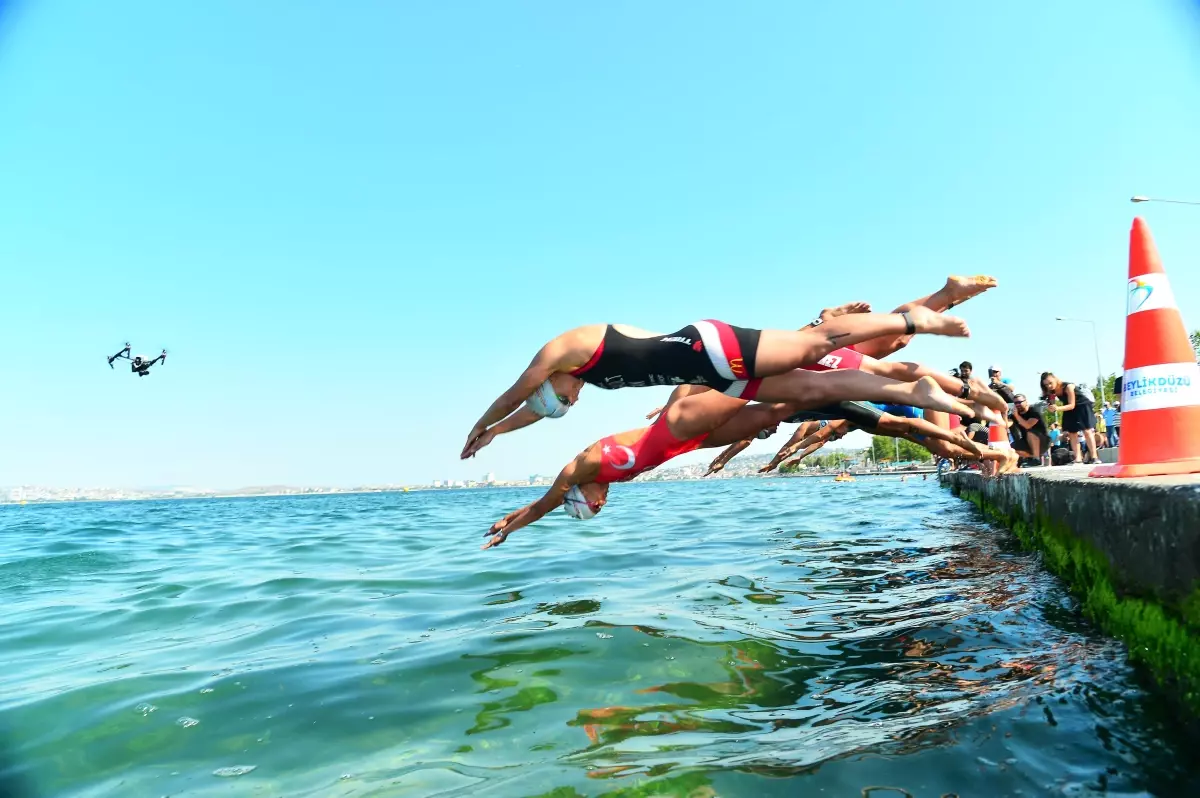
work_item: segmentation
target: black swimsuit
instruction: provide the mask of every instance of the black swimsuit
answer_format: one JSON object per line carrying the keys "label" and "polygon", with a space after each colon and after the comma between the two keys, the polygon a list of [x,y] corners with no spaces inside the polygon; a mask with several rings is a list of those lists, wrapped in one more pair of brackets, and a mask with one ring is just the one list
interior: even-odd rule
{"label": "black swimsuit", "polygon": [[809,410],[801,411],[785,419],[783,423],[800,423],[805,421],[822,420],[846,420],[857,427],[868,430],[875,430],[885,412],[869,403],[853,401],[844,401],[839,403]]}
{"label": "black swimsuit", "polygon": [[608,324],[603,340],[587,364],[570,373],[588,383],[606,389],[660,385],[698,385],[711,387],[733,397],[753,399],[761,380],[755,378],[755,358],[760,336],[760,330],[737,327],[720,322],[708,320],[697,322],[669,335],[642,338],[628,337]]}

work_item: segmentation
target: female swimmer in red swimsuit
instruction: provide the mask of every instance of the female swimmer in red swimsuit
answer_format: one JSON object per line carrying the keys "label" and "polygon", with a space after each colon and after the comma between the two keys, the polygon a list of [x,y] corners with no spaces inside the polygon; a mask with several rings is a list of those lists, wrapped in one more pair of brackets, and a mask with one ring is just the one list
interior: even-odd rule
{"label": "female swimmer in red swimsuit", "polygon": [[[777,375],[805,365],[815,370],[852,368],[907,381],[933,375],[941,387],[999,410],[1004,401],[990,395],[983,383],[967,385],[948,376],[909,364],[884,364],[874,359],[903,347],[915,332],[964,337],[969,334],[964,321],[939,313],[997,284],[993,277],[951,277],[940,291],[901,306],[892,314],[870,314],[865,303],[854,303],[824,314],[802,331],[751,330],[713,321],[698,322],[666,336],[623,325],[589,325],[566,332],[544,346],[514,384],[498,398],[472,428],[460,457],[471,458],[498,434],[498,421],[507,420],[504,430],[513,432],[545,417],[560,418],[576,402],[584,382],[606,389],[685,384],[711,387],[733,397],[754,398],[759,378]],[[759,398],[768,401],[788,401],[789,397]]]}
{"label": "female swimmer in red swimsuit", "polygon": [[535,502],[504,517],[490,528],[485,549],[502,544],[510,533],[536,521],[562,504],[573,518],[591,518],[605,505],[609,483],[629,480],[677,456],[701,448],[722,447],[772,427],[799,410],[853,399],[903,404],[950,411],[966,406],[941,390],[930,377],[911,382],[900,382],[856,371],[835,372],[820,374],[796,369],[783,376],[765,378],[758,393],[778,393],[781,389],[772,382],[786,381],[786,390],[793,398],[789,403],[766,403],[747,406],[748,401],[702,387],[679,386],[653,425],[613,435],[594,443],[563,468],[546,494]]}

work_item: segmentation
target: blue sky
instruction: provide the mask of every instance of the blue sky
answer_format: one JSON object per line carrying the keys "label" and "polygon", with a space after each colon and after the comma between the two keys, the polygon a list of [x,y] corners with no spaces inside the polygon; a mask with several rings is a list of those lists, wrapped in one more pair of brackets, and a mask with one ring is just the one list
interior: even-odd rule
{"label": "blue sky", "polygon": [[[948,273],[993,273],[1002,287],[964,307],[972,341],[920,340],[906,355],[941,366],[998,361],[1025,391],[1043,368],[1080,381],[1096,371],[1087,328],[1055,324],[1055,314],[1096,319],[1105,370],[1121,367],[1128,225],[1138,209],[1149,219],[1189,324],[1200,325],[1200,207],[1129,205],[1131,194],[1200,199],[1200,15],[1187,3],[823,4],[764,2],[736,9],[724,3],[479,4],[227,2],[8,3],[0,25],[0,331],[11,352],[0,397],[0,484],[123,485],[353,484],[552,473],[592,439],[631,427],[665,395],[657,389],[593,392],[567,417],[499,441],[468,464],[456,459],[468,428],[546,339],[579,323],[622,322],[667,332],[701,317],[758,327],[796,328],[823,306],[863,298],[882,310],[938,287]],[[106,368],[103,358],[128,340],[147,354],[169,347],[171,360],[148,380]]]}

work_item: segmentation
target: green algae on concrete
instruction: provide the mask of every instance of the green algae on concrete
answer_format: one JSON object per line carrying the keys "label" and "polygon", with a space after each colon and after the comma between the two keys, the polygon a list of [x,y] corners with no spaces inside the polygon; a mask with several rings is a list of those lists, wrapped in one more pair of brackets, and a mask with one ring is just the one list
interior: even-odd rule
{"label": "green algae on concrete", "polygon": [[[1105,632],[1126,642],[1131,660],[1144,665],[1169,694],[1178,699],[1193,719],[1200,717],[1200,591],[1194,578],[1181,590],[1195,561],[1181,563],[1155,555],[1168,551],[1191,554],[1200,553],[1200,479],[1161,481],[1089,481],[1085,471],[1055,469],[1039,473],[1024,473],[986,481],[975,473],[952,473],[943,477],[955,494],[973,503],[989,518],[1011,529],[1024,548],[1039,550],[1047,567],[1066,581],[1081,602],[1084,614]],[[1151,556],[1127,557],[1129,546],[1148,549]],[[1148,538],[1161,533],[1165,526],[1171,546]],[[1097,526],[1109,525],[1100,535]]]}

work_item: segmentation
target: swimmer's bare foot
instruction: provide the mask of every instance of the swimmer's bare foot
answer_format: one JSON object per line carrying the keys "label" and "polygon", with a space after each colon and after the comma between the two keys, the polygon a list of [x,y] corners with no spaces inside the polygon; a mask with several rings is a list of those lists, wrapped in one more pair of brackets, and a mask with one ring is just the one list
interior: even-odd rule
{"label": "swimmer's bare foot", "polygon": [[1007,403],[1002,396],[990,389],[986,384],[979,380],[972,378],[968,380],[969,390],[968,398],[972,399],[989,408],[999,413],[1006,413],[1008,408]]}
{"label": "swimmer's bare foot", "polygon": [[872,310],[869,303],[863,302],[853,302],[832,308],[826,308],[821,310],[818,317],[823,321],[828,321],[839,316],[851,314],[868,313]]}
{"label": "swimmer's bare foot", "polygon": [[960,318],[936,312],[923,306],[916,306],[907,311],[916,333],[921,333],[954,337],[969,337],[970,331],[965,321]]}
{"label": "swimmer's bare foot", "polygon": [[964,434],[960,434],[960,445],[975,455],[978,459],[983,460],[988,452],[988,447],[978,442]]}
{"label": "swimmer's bare foot", "polygon": [[942,290],[948,302],[949,309],[989,289],[997,286],[997,279],[985,275],[965,276],[952,276],[948,277],[945,285]]}
{"label": "swimmer's bare foot", "polygon": [[972,412],[968,405],[952,397],[940,388],[933,377],[925,376],[910,384],[914,399],[913,404],[920,407],[941,411],[958,415],[971,416]]}
{"label": "swimmer's bare foot", "polygon": [[991,425],[1007,426],[1005,415],[974,400],[973,399],[964,400],[966,404],[972,408],[971,418],[986,422]]}
{"label": "swimmer's bare foot", "polygon": [[1005,461],[999,464],[999,469],[998,474],[1005,474],[1012,473],[1018,470],[1018,466],[1020,458],[1015,451],[1009,450],[1005,452]]}

